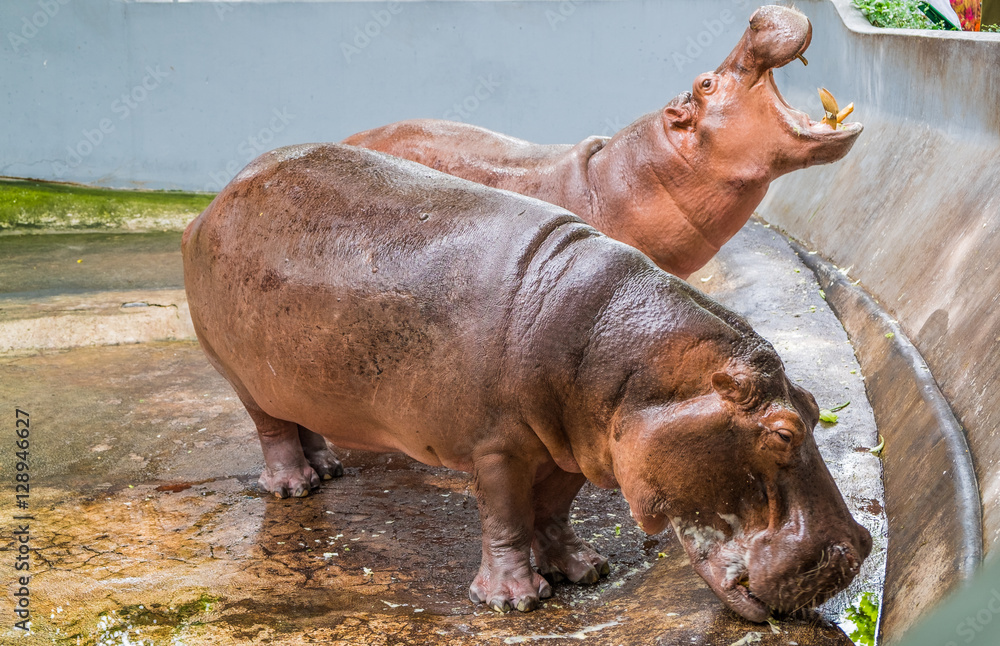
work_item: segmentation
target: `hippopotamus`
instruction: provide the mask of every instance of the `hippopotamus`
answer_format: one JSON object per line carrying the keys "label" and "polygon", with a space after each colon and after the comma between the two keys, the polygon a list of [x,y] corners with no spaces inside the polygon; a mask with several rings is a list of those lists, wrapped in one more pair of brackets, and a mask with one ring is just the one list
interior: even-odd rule
{"label": "hippopotamus", "polygon": [[776,87],[772,70],[802,57],[812,38],[809,18],[791,7],[766,6],[756,10],[740,42],[716,71],[697,76],[691,91],[680,94],[659,111],[646,114],[610,138],[594,135],[575,145],[539,145],[462,123],[425,119],[400,122],[352,135],[344,143],[388,152],[470,180],[536,197],[566,208],[607,235],[640,249],[662,268],[684,279],[708,262],[748,220],[765,195],[772,180],[795,169],[837,161],[847,154],[864,127],[859,123],[843,124],[840,120],[816,122],[787,104]]}
{"label": "hippopotamus", "polygon": [[672,525],[697,571],[730,608],[754,621],[822,601],[848,584],[871,549],[871,537],[850,515],[813,439],[819,411],[811,394],[788,379],[777,353],[743,319],[663,270],[634,248],[606,237],[571,213],[552,204],[457,178],[390,155],[336,144],[307,144],[267,152],[241,171],[183,233],[185,286],[196,335],[211,364],[229,381],[256,426],[266,466],[259,483],[279,497],[302,496],[342,469],[328,446],[407,454],[421,463],[469,472],[482,521],[482,560],[469,597],[499,610],[529,611],[553,592],[549,578],[592,583],[609,572],[608,561],[575,534],[568,517],[571,503],[585,481],[622,492],[639,527],[652,534]]}

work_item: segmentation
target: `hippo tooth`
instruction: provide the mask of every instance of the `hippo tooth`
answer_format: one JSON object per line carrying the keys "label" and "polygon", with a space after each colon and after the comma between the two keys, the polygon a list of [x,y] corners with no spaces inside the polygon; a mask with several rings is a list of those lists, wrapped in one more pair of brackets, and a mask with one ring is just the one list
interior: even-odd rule
{"label": "hippo tooth", "polygon": [[853,102],[852,102],[837,114],[837,120],[838,124],[844,121],[854,110],[854,106]]}
{"label": "hippo tooth", "polygon": [[822,104],[825,111],[825,115],[821,122],[835,129],[853,112],[854,108],[853,102],[842,110],[839,107],[837,102],[831,93],[824,88],[820,88],[819,93]]}
{"label": "hippo tooth", "polygon": [[837,114],[839,111],[838,103],[831,93],[825,88],[819,88],[819,95],[825,111],[828,113]]}
{"label": "hippo tooth", "polygon": [[796,58],[802,61],[802,62],[806,67],[809,64],[807,59],[800,53],[796,54]]}

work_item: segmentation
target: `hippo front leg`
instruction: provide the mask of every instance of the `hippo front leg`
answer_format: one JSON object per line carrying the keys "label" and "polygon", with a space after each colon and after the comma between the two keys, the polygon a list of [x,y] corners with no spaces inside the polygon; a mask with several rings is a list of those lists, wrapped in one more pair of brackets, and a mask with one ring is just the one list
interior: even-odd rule
{"label": "hippo front leg", "polygon": [[476,603],[485,603],[494,610],[504,612],[514,609],[524,612],[536,609],[540,599],[551,597],[552,589],[546,579],[532,569],[530,562],[530,552],[533,530],[532,486],[537,465],[513,453],[494,453],[476,458],[473,468],[473,487],[478,503],[482,528],[482,562],[478,573],[470,587],[470,599]]}
{"label": "hippo front leg", "polygon": [[569,513],[572,502],[587,478],[582,474],[571,473],[558,469],[535,486],[534,499],[534,509],[535,521],[532,548],[539,571],[550,580],[557,582],[565,578],[574,583],[593,584],[610,572],[608,561],[577,535],[570,525]]}

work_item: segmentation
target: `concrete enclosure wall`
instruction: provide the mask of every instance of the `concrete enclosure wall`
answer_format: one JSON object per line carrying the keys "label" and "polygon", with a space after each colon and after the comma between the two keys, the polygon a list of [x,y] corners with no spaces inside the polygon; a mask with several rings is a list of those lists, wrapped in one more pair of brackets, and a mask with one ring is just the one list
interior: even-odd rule
{"label": "concrete enclosure wall", "polygon": [[[997,433],[1000,367],[1000,266],[1000,115],[994,105],[1000,90],[1000,35],[876,30],[845,0],[797,3],[822,30],[816,31],[808,76],[833,80],[841,90],[835,93],[841,104],[856,102],[855,116],[867,126],[854,150],[839,164],[793,173],[776,181],[760,208],[761,215],[843,269],[891,315],[920,352],[964,429],[981,493],[983,550],[995,549],[1000,538],[1000,437]],[[876,370],[865,372],[870,392],[880,389],[895,407],[877,418],[887,437],[885,477],[890,549],[883,634],[895,638],[969,572],[969,564],[978,559],[979,546],[968,542],[979,536],[979,507],[964,505],[956,467],[965,450],[920,414],[922,389],[892,379],[897,359],[885,349],[868,361]],[[815,92],[814,84],[794,65],[780,75],[793,105],[801,92]],[[878,346],[880,326],[862,315],[849,322],[869,340],[855,338],[867,352]],[[975,501],[973,487],[964,487],[964,499]],[[951,464],[941,458],[951,452]]]}
{"label": "concrete enclosure wall", "polygon": [[0,64],[5,92],[0,93],[0,110],[7,121],[0,130],[0,175],[82,182],[109,186],[217,190],[255,155],[283,144],[336,140],[361,130],[406,118],[431,117],[466,121],[542,143],[574,142],[592,134],[610,134],[690,87],[695,76],[718,65],[738,39],[758,2],[747,0],[703,0],[696,3],[626,0],[381,2],[377,1],[197,2],[170,3],[115,0],[4,0],[0,5]]}
{"label": "concrete enclosure wall", "polygon": [[[760,209],[762,215],[848,271],[895,318],[923,355],[967,433],[983,495],[985,546],[988,550],[1000,542],[1000,383],[1000,234],[1000,115],[995,104],[1000,92],[1000,34],[920,33],[873,29],[846,1],[798,3],[816,23],[827,27],[814,37],[811,71],[819,71],[818,77],[834,79],[843,90],[840,103],[856,102],[855,118],[867,126],[854,150],[839,164],[792,173],[775,182]],[[788,68],[786,87],[807,88],[801,69]]]}

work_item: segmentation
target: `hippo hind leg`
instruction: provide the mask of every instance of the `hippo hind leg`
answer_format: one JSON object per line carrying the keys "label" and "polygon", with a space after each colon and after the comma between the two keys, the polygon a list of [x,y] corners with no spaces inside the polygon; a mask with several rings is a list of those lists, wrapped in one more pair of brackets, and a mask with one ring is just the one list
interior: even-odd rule
{"label": "hippo hind leg", "polygon": [[[294,423],[272,417],[262,410],[239,379],[227,369],[203,333],[203,327],[196,312],[192,314],[199,341],[210,363],[230,383],[256,426],[265,461],[265,468],[258,482],[263,488],[281,498],[290,496],[301,497],[307,496],[311,489],[320,486],[320,473],[335,477],[344,473],[341,464],[327,447],[322,437]],[[319,473],[311,464],[313,457],[321,469]]]}
{"label": "hippo hind leg", "polygon": [[344,472],[342,464],[328,446],[324,437],[299,425],[298,430],[299,440],[306,459],[318,475],[324,480],[342,476]]}
{"label": "hippo hind leg", "polygon": [[581,474],[571,473],[557,469],[553,474],[535,486],[534,499],[535,520],[532,547],[539,572],[555,583],[564,579],[576,583],[593,584],[610,572],[608,561],[585,542],[577,536],[569,521],[569,512],[573,500],[587,479]]}
{"label": "hippo hind leg", "polygon": [[265,468],[259,479],[259,485],[279,498],[307,496],[312,488],[318,488],[321,482],[320,477],[307,460],[300,440],[299,427],[296,423],[275,418],[264,412],[242,386],[230,379],[238,395],[256,426],[265,462]]}

